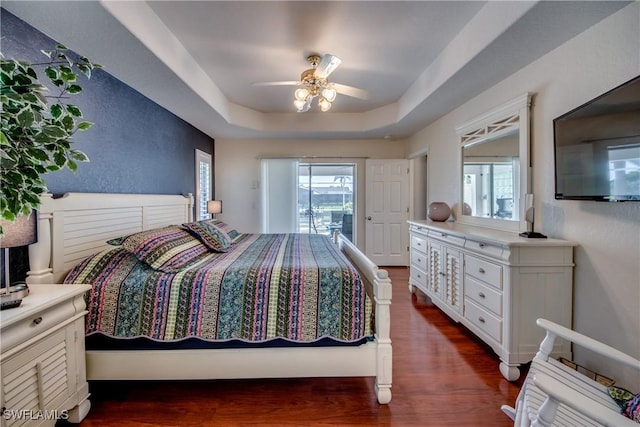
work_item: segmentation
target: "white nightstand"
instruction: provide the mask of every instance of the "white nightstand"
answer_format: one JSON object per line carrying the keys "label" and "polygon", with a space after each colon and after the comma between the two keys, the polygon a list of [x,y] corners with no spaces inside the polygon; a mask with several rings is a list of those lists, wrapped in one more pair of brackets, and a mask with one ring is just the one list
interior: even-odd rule
{"label": "white nightstand", "polygon": [[85,303],[83,296],[91,287],[87,285],[29,285],[30,293],[17,308],[0,311],[0,402],[2,410],[0,421],[4,425],[54,425],[57,418],[67,419],[72,422],[80,422],[87,414],[90,407],[85,359],[84,330]]}

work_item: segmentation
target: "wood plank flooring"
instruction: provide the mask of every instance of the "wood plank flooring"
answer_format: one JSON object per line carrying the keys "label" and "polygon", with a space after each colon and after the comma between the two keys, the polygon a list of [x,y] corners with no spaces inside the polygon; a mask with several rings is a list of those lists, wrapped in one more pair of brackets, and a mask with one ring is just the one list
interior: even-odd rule
{"label": "wood plank flooring", "polygon": [[91,383],[92,409],[80,427],[105,426],[137,427],[148,426],[189,426],[264,425],[282,426],[305,425],[466,426],[508,426],[513,424],[500,410],[500,404],[514,402],[523,378],[515,383],[508,382],[498,372],[498,357],[471,333],[460,325],[454,323],[424,297],[409,294],[407,286],[409,269],[403,268],[388,268],[393,285],[392,320],[391,336],[393,343],[393,398],[389,405],[377,405],[372,378],[344,378],[162,382],[123,382]]}

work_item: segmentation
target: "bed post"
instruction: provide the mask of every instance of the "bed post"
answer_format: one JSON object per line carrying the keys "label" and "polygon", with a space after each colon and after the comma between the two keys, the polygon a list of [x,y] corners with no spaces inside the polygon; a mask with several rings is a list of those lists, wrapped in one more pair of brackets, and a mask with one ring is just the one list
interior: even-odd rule
{"label": "bed post", "polygon": [[390,336],[390,307],[392,295],[392,290],[391,283],[386,270],[378,270],[375,272],[374,285],[374,293],[376,312],[375,311],[377,349],[376,376],[376,390],[379,404],[388,404],[391,400],[392,368],[392,348]]}
{"label": "bed post", "polygon": [[26,282],[29,284],[50,284],[54,283],[52,265],[52,239],[53,203],[53,198],[52,194],[44,194],[40,196],[41,205],[38,214],[38,224],[37,229],[38,241],[29,246],[29,263],[30,269],[27,274]]}
{"label": "bed post", "polygon": [[376,381],[375,385],[378,402],[385,405],[391,401],[392,367],[392,345],[390,337],[390,308],[392,297],[392,285],[386,270],[380,269],[369,259],[350,241],[340,233],[335,233],[333,237],[340,249],[355,265],[361,275],[369,296],[373,298],[375,306],[376,369]]}

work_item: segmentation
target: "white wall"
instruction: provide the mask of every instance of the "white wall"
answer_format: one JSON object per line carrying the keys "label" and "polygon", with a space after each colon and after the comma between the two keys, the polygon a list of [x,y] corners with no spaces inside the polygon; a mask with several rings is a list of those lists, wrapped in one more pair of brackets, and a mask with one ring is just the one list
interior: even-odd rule
{"label": "white wall", "polygon": [[[224,213],[217,216],[243,232],[260,232],[260,186],[260,157],[309,157],[302,159],[306,162],[351,162],[356,164],[356,212],[364,213],[365,173],[365,158],[405,158],[406,140],[321,140],[254,140],[216,139],[214,154],[215,176],[215,197],[224,201]],[[357,221],[357,245],[364,249],[364,221]],[[314,159],[310,157],[323,157]]]}
{"label": "white wall", "polygon": [[[428,149],[428,202],[442,200],[452,205],[459,202],[460,181],[456,167],[460,153],[455,127],[525,92],[535,93],[532,109],[531,137],[533,170],[532,188],[536,198],[536,229],[550,236],[575,241],[579,245],[575,251],[574,309],[573,328],[640,359],[640,203],[609,203],[582,201],[558,201],[554,199],[553,140],[552,119],[640,74],[640,2],[636,1],[463,105],[410,138],[408,145],[408,154]],[[610,364],[584,350],[576,349],[574,355],[577,362],[613,378],[636,391],[640,376]],[[424,190],[416,186],[415,191],[424,194]]]}

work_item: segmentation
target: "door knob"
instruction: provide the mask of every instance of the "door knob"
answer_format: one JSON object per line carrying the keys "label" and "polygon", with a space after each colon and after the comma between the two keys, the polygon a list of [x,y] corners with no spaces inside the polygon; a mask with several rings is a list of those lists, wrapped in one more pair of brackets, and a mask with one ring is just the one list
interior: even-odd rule
{"label": "door knob", "polygon": [[367,220],[371,221],[373,219],[371,218],[373,217],[369,216],[368,215]]}

